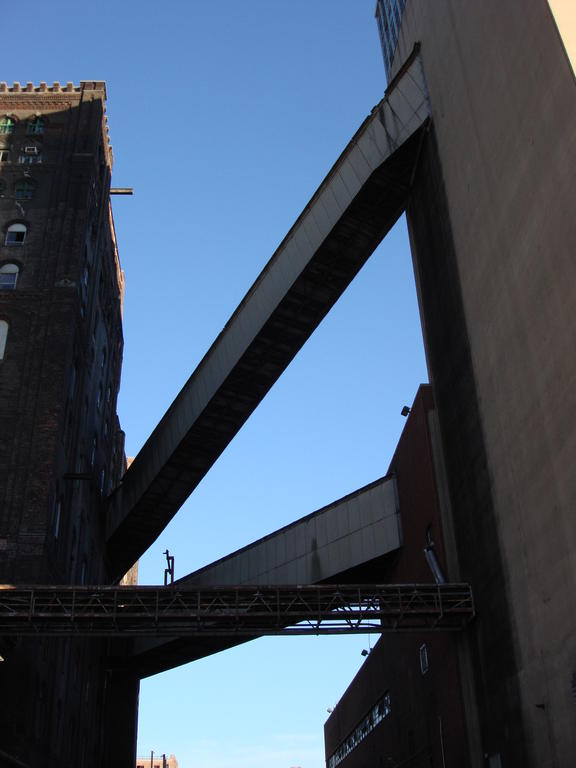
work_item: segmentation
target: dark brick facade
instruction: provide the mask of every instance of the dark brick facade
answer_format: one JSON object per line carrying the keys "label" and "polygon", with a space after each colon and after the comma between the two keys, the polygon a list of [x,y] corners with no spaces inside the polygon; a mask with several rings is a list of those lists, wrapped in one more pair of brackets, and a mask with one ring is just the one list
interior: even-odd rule
{"label": "dark brick facade", "polygon": [[[18,267],[16,284],[0,281],[0,319],[9,325],[0,370],[0,581],[4,583],[110,583],[104,549],[105,499],[125,471],[123,439],[116,412],[123,346],[121,319],[123,286],[109,201],[112,152],[108,141],[105,111],[105,84],[85,81],[79,86],[0,86],[0,148],[5,150],[0,169],[0,277],[6,264]],[[0,757],[33,766],[101,764],[108,748],[103,739],[105,717],[115,709],[112,679],[106,669],[111,650],[103,640],[43,640],[1,644],[0,683],[3,693],[0,715]],[[13,224],[25,226],[25,236],[10,236]],[[133,749],[133,730],[126,726],[128,749]],[[134,711],[137,683],[127,701]]]}
{"label": "dark brick facade", "polygon": [[[457,637],[448,633],[414,633],[384,634],[373,648],[327,722],[325,728],[326,759],[329,766],[331,756],[354,734],[357,728],[385,696],[389,694],[389,711],[348,753],[341,764],[347,768],[367,768],[397,766],[416,768],[434,765],[468,767],[468,748],[462,702]],[[430,420],[434,411],[431,386],[421,386],[388,471],[396,477],[403,532],[403,545],[399,553],[380,564],[380,572],[371,574],[373,579],[388,583],[424,583],[435,582],[424,553],[424,547],[431,545],[444,574],[448,578],[436,477],[437,473],[430,434]],[[422,645],[428,661],[428,668],[423,674],[420,658]]]}

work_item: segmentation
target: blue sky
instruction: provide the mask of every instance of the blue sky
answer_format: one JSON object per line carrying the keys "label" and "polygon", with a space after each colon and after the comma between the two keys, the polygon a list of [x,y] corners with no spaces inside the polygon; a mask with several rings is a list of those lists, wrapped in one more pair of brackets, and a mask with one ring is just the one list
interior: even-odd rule
{"label": "blue sky", "polygon": [[[108,85],[108,115],[115,162],[113,185],[135,187],[134,197],[113,199],[121,262],[126,275],[124,366],[119,411],[130,456],[139,449],[365,116],[383,95],[385,81],[372,0],[211,1],[94,3],[35,0],[25,38],[18,33],[3,40],[3,80],[14,81],[105,79]],[[384,475],[404,422],[399,411],[427,378],[406,228],[400,221],[184,507],[140,563],[141,583],[159,583],[163,576],[163,549],[174,553],[177,578]],[[138,752],[175,753],[182,768],[320,768],[323,764],[323,723],[362,662],[367,638],[266,638],[142,682]]]}

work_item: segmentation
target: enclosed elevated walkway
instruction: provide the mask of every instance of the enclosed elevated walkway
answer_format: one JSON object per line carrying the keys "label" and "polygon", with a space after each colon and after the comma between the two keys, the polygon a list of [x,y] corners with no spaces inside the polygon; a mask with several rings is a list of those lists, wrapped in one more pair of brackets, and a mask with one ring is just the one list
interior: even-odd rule
{"label": "enclosed elevated walkway", "polygon": [[367,564],[398,549],[402,542],[401,525],[395,478],[385,477],[197,571],[179,580],[178,585],[186,586],[256,584],[260,585],[313,584],[336,578],[343,573]]}
{"label": "enclosed elevated walkway", "polygon": [[134,461],[111,500],[107,539],[109,556],[115,578],[120,578],[155,540],[294,357],[404,210],[418,157],[423,130],[430,112],[419,59],[415,54],[388,88],[383,100],[366,119],[150,437]]}
{"label": "enclosed elevated walkway", "polygon": [[[402,542],[402,536],[395,477],[389,476],[376,481],[341,499],[179,580],[175,587],[188,587],[252,585],[265,586],[290,584],[311,585],[324,581],[350,582],[354,580],[379,581],[383,579],[382,560],[398,550]],[[133,647],[130,663],[142,674],[146,675],[165,670],[222,650],[250,638],[244,635],[222,635],[195,637],[137,637]]]}

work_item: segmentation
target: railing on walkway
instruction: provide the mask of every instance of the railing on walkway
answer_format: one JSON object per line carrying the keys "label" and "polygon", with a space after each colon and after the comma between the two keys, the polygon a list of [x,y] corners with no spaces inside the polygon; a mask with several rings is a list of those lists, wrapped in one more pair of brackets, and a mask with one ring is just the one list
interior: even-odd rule
{"label": "railing on walkway", "polygon": [[232,636],[370,633],[422,630],[455,630],[463,628],[475,616],[471,587],[466,584],[395,584],[388,585],[254,586],[212,587],[144,586],[129,587],[99,586],[0,586],[0,635],[103,636]]}

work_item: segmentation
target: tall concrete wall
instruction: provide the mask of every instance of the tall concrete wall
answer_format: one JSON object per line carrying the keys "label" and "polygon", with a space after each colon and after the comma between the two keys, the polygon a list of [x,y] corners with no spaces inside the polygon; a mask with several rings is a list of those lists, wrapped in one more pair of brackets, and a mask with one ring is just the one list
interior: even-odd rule
{"label": "tall concrete wall", "polygon": [[[112,160],[104,115],[105,84],[97,81],[73,85],[0,85],[0,116],[11,115],[15,129],[0,134],[0,146],[12,153],[0,168],[0,264],[18,264],[20,271],[14,289],[0,291],[0,318],[9,325],[5,353],[0,361],[0,580],[4,583],[110,583],[103,529],[106,494],[117,484],[124,469],[123,438],[115,412],[122,357],[121,305],[123,285],[109,204],[109,189]],[[133,756],[138,680],[118,688],[108,673],[111,657],[121,652],[106,640],[73,638],[11,641],[0,637],[0,691],[0,763],[10,759],[20,766],[101,765],[107,748],[114,744],[113,755]],[[28,227],[22,244],[6,244],[5,231],[15,221]],[[120,705],[132,714],[133,726],[119,726],[114,714]],[[25,179],[35,184],[31,197],[18,197],[18,185]],[[30,131],[37,115],[44,121],[40,132]],[[25,147],[36,147],[36,154],[26,153]]]}
{"label": "tall concrete wall", "polygon": [[572,766],[576,749],[573,676],[576,671],[576,472],[576,325],[573,318],[576,295],[574,188],[576,180],[576,86],[546,0],[435,0],[408,0],[395,62],[396,68],[419,40],[430,97],[433,127],[425,148],[408,213],[431,379],[435,389],[447,464],[461,577],[473,581],[479,612],[472,643],[483,755],[500,755],[504,766]]}

